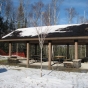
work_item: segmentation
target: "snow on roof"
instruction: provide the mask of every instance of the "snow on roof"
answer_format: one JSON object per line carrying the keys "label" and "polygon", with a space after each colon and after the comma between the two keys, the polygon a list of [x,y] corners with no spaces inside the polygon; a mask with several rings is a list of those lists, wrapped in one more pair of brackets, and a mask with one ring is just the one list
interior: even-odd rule
{"label": "snow on roof", "polygon": [[60,30],[69,26],[76,26],[81,24],[70,24],[68,25],[59,25],[47,26],[35,27],[23,28],[17,29],[14,31],[13,31],[10,33],[2,37],[3,38],[5,38],[9,36],[13,36],[11,35],[15,32],[20,32],[20,37],[28,36],[32,36],[30,37],[38,35],[37,31],[38,29],[39,34],[44,33],[50,33],[61,32],[65,32],[67,31],[62,31]]}

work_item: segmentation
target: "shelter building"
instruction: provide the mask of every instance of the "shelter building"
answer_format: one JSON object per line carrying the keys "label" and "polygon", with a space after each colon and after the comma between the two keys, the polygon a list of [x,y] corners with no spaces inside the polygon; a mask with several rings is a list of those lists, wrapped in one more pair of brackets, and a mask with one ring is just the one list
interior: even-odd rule
{"label": "shelter building", "polygon": [[[51,66],[52,50],[52,45],[67,45],[67,57],[69,57],[69,45],[74,45],[75,47],[74,46],[75,52],[74,51],[75,55],[75,59],[74,57],[75,60],[79,59],[78,54],[78,45],[86,45],[86,57],[88,57],[88,24],[71,24],[67,25],[59,25],[47,26],[35,27],[23,28],[17,29],[14,31],[13,31],[10,33],[4,36],[0,39],[0,42],[8,42],[9,44],[9,56],[11,56],[11,47],[13,42],[25,42],[27,46],[27,52],[26,50],[27,56],[27,66],[29,65],[30,53],[29,55],[30,51],[30,45],[35,44],[33,45],[38,44],[39,44],[38,33],[36,32],[36,28],[37,30],[42,30],[42,34],[43,33],[47,30],[47,36],[46,36],[44,44],[48,45],[48,68],[52,67]],[[40,35],[41,31],[39,33]]]}

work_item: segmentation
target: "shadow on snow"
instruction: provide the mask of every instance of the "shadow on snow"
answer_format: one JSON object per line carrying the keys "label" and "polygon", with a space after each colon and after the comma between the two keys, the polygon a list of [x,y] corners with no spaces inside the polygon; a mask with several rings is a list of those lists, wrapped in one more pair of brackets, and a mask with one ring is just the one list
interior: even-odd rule
{"label": "shadow on snow", "polygon": [[0,68],[0,73],[6,72],[7,70],[8,69],[2,68]]}

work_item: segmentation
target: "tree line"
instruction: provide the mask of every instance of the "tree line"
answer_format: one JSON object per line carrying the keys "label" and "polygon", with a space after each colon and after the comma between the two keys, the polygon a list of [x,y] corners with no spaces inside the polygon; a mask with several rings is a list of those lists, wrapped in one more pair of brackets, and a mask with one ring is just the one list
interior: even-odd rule
{"label": "tree line", "polygon": [[[60,23],[60,20],[63,18],[60,18],[60,14],[65,14],[65,15],[67,19],[67,23],[69,24],[73,23],[74,19],[76,19],[75,23],[81,23],[88,22],[88,19],[83,15],[82,17],[77,10],[76,11],[75,7],[69,7],[68,9],[68,7],[64,9],[64,13],[61,13],[63,2],[64,4],[65,0],[50,0],[50,2],[46,3],[45,3],[41,0],[37,1],[33,3],[32,4],[32,0],[14,0],[16,1],[12,0],[0,0],[0,14],[4,20],[5,21],[7,21],[11,25],[13,26],[9,29],[12,30],[19,28],[26,27],[34,26],[35,23],[37,25],[35,26],[46,25],[56,25]],[[86,3],[85,4],[86,6]]]}
{"label": "tree line", "polygon": [[[76,11],[75,7],[68,7],[64,9],[64,13],[61,13],[63,2],[64,4],[65,0],[50,0],[50,2],[46,3],[45,3],[41,0],[38,1],[36,0],[36,2],[32,3],[32,0],[0,0],[0,38],[6,34],[18,28],[30,27],[35,26],[43,26],[47,25],[45,26],[52,25],[59,25],[61,20],[60,15],[61,14],[65,14],[65,15],[67,19],[67,23],[69,24],[74,23],[86,23],[88,22],[88,18],[86,17],[85,16],[85,12],[84,10],[84,14],[82,17],[77,10]],[[65,47],[57,46],[54,47],[57,49],[59,48],[55,54],[57,54],[59,51],[63,53],[60,54],[67,54],[63,51],[67,51],[65,49]],[[71,48],[72,55],[69,56],[73,58],[73,52]],[[0,45],[3,46],[3,45],[4,44]],[[83,48],[82,46],[80,47]],[[74,21],[75,18],[75,22]],[[83,50],[85,49],[81,49]],[[17,4],[14,4],[15,3]],[[85,4],[86,6],[86,3]]]}

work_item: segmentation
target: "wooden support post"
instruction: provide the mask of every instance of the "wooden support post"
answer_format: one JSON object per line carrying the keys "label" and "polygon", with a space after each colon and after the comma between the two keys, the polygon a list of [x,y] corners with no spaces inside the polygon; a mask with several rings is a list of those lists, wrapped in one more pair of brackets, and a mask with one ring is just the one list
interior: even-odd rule
{"label": "wooden support post", "polygon": [[12,44],[13,43],[9,42],[9,58],[11,56]]}
{"label": "wooden support post", "polygon": [[48,44],[48,49],[49,47],[48,52],[48,69],[51,69],[51,60],[52,56],[51,58],[52,54],[52,51],[51,46],[52,48],[51,43],[50,41]]}
{"label": "wooden support post", "polygon": [[78,59],[78,40],[75,40],[75,59]]}
{"label": "wooden support post", "polygon": [[27,67],[29,67],[29,62],[30,54],[29,49],[30,51],[30,45],[28,41],[27,43],[27,55],[26,53],[27,57]]}

